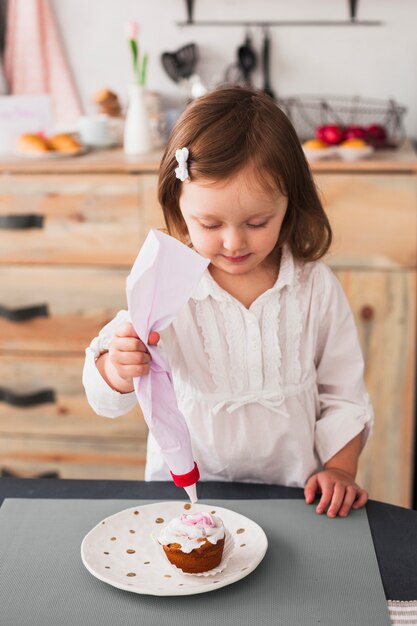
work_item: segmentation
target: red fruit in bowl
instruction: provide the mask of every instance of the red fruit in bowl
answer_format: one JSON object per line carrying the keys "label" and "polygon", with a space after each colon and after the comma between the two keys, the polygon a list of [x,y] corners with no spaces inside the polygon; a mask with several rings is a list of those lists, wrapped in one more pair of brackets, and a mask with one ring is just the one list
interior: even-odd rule
{"label": "red fruit in bowl", "polygon": [[367,135],[367,129],[361,126],[357,126],[351,125],[353,126],[349,126],[346,128],[345,137],[347,139],[365,139]]}
{"label": "red fruit in bowl", "polygon": [[335,145],[340,143],[344,140],[345,136],[345,132],[343,128],[337,125],[325,125],[317,128],[316,133],[316,137],[320,140],[330,145]]}
{"label": "red fruit in bowl", "polygon": [[377,143],[384,143],[387,139],[387,134],[386,130],[383,126],[376,124],[370,124],[367,129],[367,136],[372,142]]}
{"label": "red fruit in bowl", "polygon": [[317,139],[323,142],[325,142],[325,138],[324,140],[325,135],[325,131],[327,127],[328,126],[321,126],[317,128],[316,129],[315,135]]}

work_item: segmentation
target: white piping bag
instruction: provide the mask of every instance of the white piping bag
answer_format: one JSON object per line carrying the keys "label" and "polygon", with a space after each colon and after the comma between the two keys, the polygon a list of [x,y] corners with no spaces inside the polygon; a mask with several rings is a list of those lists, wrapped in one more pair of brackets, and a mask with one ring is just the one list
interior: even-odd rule
{"label": "white piping bag", "polygon": [[196,484],[199,478],[199,472],[193,456],[189,431],[184,417],[178,408],[169,367],[156,346],[147,345],[150,331],[161,331],[171,323],[180,309],[188,300],[210,262],[174,238],[154,229],[149,233],[135,261],[127,280],[127,299],[131,322],[137,334],[146,345],[151,356],[150,371],[148,375],[134,378],[134,388],[145,419],[154,438],[159,446],[170,471],[175,484],[185,489],[192,502],[197,502]]}

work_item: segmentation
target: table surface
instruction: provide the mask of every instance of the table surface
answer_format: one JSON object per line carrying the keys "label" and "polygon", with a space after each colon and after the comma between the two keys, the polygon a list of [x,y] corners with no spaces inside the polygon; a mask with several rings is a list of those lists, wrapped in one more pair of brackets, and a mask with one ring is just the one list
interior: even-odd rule
{"label": "table surface", "polygon": [[[372,537],[385,593],[387,600],[399,600],[408,601],[417,599],[417,512],[381,502],[369,500],[366,507]],[[164,500],[178,499],[182,495],[172,482],[114,481],[100,480],[69,480],[0,478],[0,503],[6,498],[45,498],[128,499],[135,498],[139,499]],[[201,499],[303,499],[303,489],[269,485],[216,482],[199,483],[198,494]]]}

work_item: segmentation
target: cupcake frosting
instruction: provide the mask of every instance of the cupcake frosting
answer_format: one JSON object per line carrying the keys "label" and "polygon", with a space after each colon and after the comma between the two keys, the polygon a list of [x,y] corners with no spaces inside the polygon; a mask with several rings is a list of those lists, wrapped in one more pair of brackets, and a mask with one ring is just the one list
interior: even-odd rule
{"label": "cupcake frosting", "polygon": [[180,545],[182,552],[189,553],[194,549],[200,547],[203,540],[207,540],[213,544],[224,537],[225,533],[223,522],[217,517],[208,513],[197,513],[195,514],[185,514],[171,520],[164,528],[158,539],[160,544],[165,545],[176,543]]}

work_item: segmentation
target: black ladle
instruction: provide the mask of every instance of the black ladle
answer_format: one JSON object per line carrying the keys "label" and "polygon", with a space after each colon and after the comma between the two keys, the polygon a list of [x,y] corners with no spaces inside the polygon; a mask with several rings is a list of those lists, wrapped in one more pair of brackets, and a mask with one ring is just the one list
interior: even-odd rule
{"label": "black ladle", "polygon": [[263,78],[263,91],[273,99],[275,100],[276,98],[275,94],[270,84],[270,39],[267,27],[264,31],[263,44],[262,56]]}
{"label": "black ladle", "polygon": [[249,33],[246,36],[245,43],[238,48],[238,59],[239,65],[242,70],[244,80],[247,84],[251,85],[250,74],[256,66],[257,62],[257,58],[255,53],[252,47],[251,39]]}

